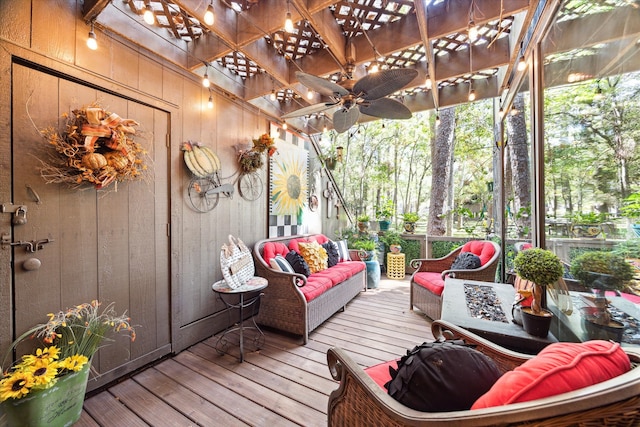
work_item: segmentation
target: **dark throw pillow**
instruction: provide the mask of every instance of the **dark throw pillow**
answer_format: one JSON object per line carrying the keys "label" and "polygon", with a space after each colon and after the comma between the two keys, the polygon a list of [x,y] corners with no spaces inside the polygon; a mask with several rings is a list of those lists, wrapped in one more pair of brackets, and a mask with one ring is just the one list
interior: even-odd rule
{"label": "dark throw pillow", "polygon": [[457,257],[451,265],[451,269],[475,269],[480,267],[481,263],[480,258],[476,255],[470,252],[461,252]]}
{"label": "dark throw pillow", "polygon": [[292,250],[284,257],[289,263],[293,269],[297,273],[302,274],[308,277],[311,273],[308,265],[302,256],[296,252]]}
{"label": "dark throw pillow", "polygon": [[322,247],[326,250],[328,257],[328,266],[329,268],[334,266],[339,262],[340,258],[337,247],[335,243],[331,241],[330,241],[323,244],[322,243]]}
{"label": "dark throw pillow", "polygon": [[488,391],[501,375],[497,365],[486,355],[460,342],[424,343],[407,352],[398,363],[397,371],[390,366],[391,379],[385,386],[392,397],[407,407],[424,412],[440,412],[468,410],[478,398]]}

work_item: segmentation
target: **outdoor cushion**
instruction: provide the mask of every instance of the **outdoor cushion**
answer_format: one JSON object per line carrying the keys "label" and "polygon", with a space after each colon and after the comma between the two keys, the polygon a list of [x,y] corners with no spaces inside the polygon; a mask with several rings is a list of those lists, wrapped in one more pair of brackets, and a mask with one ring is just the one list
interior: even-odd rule
{"label": "outdoor cushion", "polygon": [[319,276],[317,274],[309,277],[305,286],[299,288],[302,292],[307,302],[311,301],[332,287],[331,280],[325,277]]}
{"label": "outdoor cushion", "polygon": [[273,269],[290,273],[294,273],[295,271],[294,270],[286,259],[281,255],[276,255],[273,259],[272,257],[270,264]]}
{"label": "outdoor cushion", "polygon": [[312,278],[316,276],[321,277],[328,278],[331,282],[333,286],[342,282],[348,279],[359,272],[366,269],[366,265],[364,263],[356,261],[349,261],[340,263],[331,268],[323,270],[312,275]]}
{"label": "outdoor cushion", "polygon": [[495,253],[495,248],[491,243],[477,240],[473,240],[464,244],[460,252],[470,252],[480,257],[481,265],[484,265],[492,258]]}
{"label": "outdoor cushion", "polygon": [[299,242],[299,246],[300,254],[304,259],[309,267],[311,274],[327,269],[327,260],[328,258],[326,250],[317,242]]}
{"label": "outdoor cushion", "polygon": [[441,276],[441,272],[419,272],[414,274],[413,281],[417,284],[427,289],[437,296],[441,295],[444,289],[444,281]]}
{"label": "outdoor cushion", "polygon": [[452,264],[450,269],[475,269],[480,267],[481,263],[480,258],[476,255],[472,253],[468,252],[461,252],[456,258]]}
{"label": "outdoor cushion", "polygon": [[342,240],[334,243],[338,244],[337,245],[339,256],[339,261],[342,262],[347,261],[351,261],[348,249],[347,241],[346,240]]}
{"label": "outdoor cushion", "polygon": [[270,265],[273,258],[277,255],[282,255],[284,258],[289,251],[288,247],[284,244],[279,242],[267,242],[263,247],[262,252],[262,256],[265,262]]}
{"label": "outdoor cushion", "polygon": [[295,252],[300,253],[299,243],[303,242],[304,243],[316,242],[320,244],[326,243],[329,239],[321,233],[316,235],[312,235],[301,238],[291,239],[289,242],[288,246],[290,250],[294,250]]}
{"label": "outdoor cushion", "polygon": [[338,252],[337,245],[333,241],[329,241],[321,245],[326,250],[328,259],[327,258],[328,269],[334,266],[340,261],[340,256]]}
{"label": "outdoor cushion", "polygon": [[309,267],[302,256],[295,251],[291,250],[285,257],[286,259],[293,268],[296,273],[302,274],[308,277],[311,273],[310,272]]}
{"label": "outdoor cushion", "polygon": [[492,388],[475,402],[471,409],[477,409],[529,401],[575,390],[602,382],[627,372],[630,368],[630,360],[619,343],[600,340],[594,340],[581,343],[553,343],[543,349],[538,355],[511,371],[506,373],[494,384]]}
{"label": "outdoor cushion", "polygon": [[385,384],[391,379],[389,368],[397,369],[399,359],[380,363],[376,365],[363,369],[381,388],[387,391]]}

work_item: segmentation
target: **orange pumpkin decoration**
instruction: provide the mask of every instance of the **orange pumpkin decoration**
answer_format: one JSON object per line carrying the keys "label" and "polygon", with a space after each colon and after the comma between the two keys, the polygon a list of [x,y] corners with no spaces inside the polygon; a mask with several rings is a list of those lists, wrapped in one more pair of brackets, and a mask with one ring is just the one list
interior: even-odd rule
{"label": "orange pumpkin decoration", "polygon": [[109,152],[104,155],[106,159],[109,166],[111,166],[117,170],[122,170],[127,167],[129,163],[129,159],[125,156],[118,152]]}
{"label": "orange pumpkin decoration", "polygon": [[90,169],[96,170],[101,168],[107,165],[107,159],[103,155],[98,153],[93,152],[85,154],[82,158],[82,165]]}

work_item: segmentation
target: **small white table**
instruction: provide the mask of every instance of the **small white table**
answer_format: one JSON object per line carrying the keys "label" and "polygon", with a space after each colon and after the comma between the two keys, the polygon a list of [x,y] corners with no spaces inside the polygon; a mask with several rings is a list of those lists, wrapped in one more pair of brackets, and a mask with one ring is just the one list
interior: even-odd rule
{"label": "small white table", "polygon": [[[227,334],[235,331],[239,331],[239,342],[240,354],[239,361],[243,363],[244,357],[244,309],[250,307],[254,308],[250,318],[254,325],[249,327],[255,329],[258,333],[254,340],[257,348],[260,348],[264,342],[264,334],[257,325],[254,318],[257,314],[256,306],[259,308],[259,301],[263,293],[259,291],[263,291],[268,285],[267,279],[255,276],[239,287],[235,288],[230,288],[225,280],[218,281],[212,285],[212,289],[220,298],[226,306],[226,309],[229,315],[229,326],[225,330],[218,338],[215,347],[220,354],[224,354],[228,345]],[[237,324],[232,323],[232,309],[239,308],[240,319]],[[225,298],[226,295],[232,295],[239,296],[239,302],[236,304]],[[246,299],[247,294],[260,292]]]}

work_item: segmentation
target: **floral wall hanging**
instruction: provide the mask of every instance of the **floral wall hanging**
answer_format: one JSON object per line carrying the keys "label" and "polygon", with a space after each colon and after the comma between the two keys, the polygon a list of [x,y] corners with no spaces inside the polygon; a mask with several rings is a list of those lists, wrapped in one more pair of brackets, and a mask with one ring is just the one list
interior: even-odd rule
{"label": "floral wall hanging", "polygon": [[266,150],[268,156],[273,156],[277,151],[274,140],[270,135],[265,133],[258,138],[252,140],[253,144],[253,147],[249,149],[238,149],[238,159],[241,170],[244,173],[249,173],[254,172],[261,168],[264,163],[262,155]]}
{"label": "floral wall hanging", "polygon": [[64,132],[60,133],[56,128],[48,127],[40,132],[55,149],[59,155],[42,162],[41,175],[47,183],[65,183],[72,187],[79,187],[88,182],[101,190],[114,182],[141,179],[146,168],[147,152],[140,144],[134,141],[135,127],[139,125],[134,119],[122,119],[118,114],[107,111],[94,102],[89,106],[74,110],[71,115],[62,115],[67,119]]}

